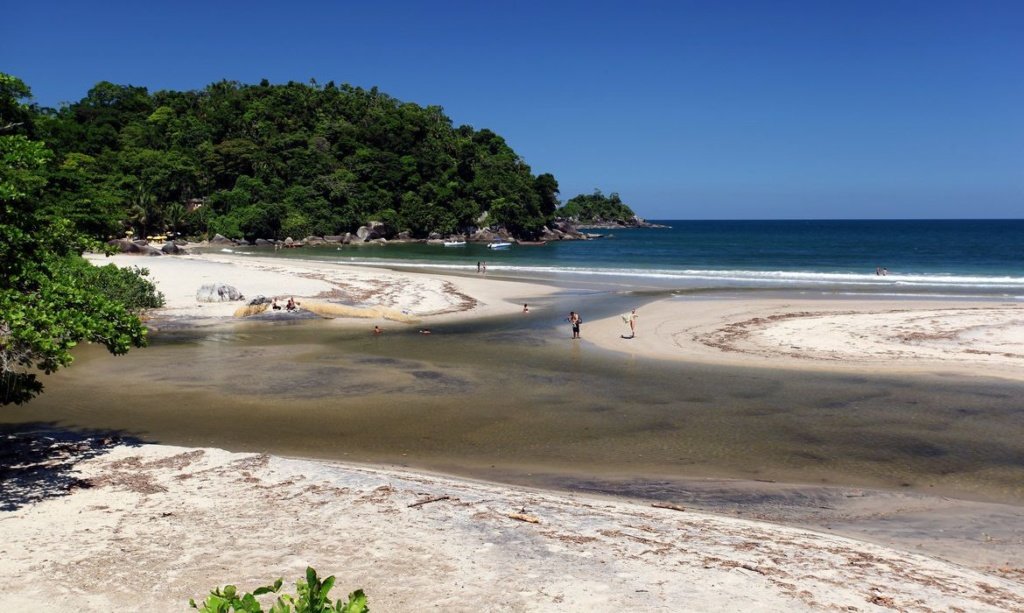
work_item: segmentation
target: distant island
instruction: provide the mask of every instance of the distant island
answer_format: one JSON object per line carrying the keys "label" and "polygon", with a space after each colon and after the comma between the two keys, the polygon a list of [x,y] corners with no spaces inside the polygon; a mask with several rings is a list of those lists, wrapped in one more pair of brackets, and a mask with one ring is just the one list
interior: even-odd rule
{"label": "distant island", "polygon": [[669,226],[650,223],[636,215],[631,208],[622,201],[618,193],[613,192],[606,197],[599,189],[595,189],[593,193],[588,195],[581,194],[570,199],[557,211],[558,215],[567,220],[575,223],[576,227],[585,229],[590,228],[654,227],[664,228]]}
{"label": "distant island", "polygon": [[[532,240],[585,239],[570,219],[586,224],[640,225],[644,223],[614,195],[579,195],[560,208],[558,182],[551,173],[536,174],[498,133],[464,125],[455,127],[440,107],[403,102],[377,90],[330,82],[271,84],[265,80],[253,85],[224,80],[195,91],[149,91],[144,87],[100,82],[82,99],[53,110],[30,105],[19,123],[21,133],[44,142],[53,155],[44,172],[46,184],[38,204],[47,216],[70,219],[79,231],[98,238],[145,238],[152,235],[276,242],[289,238],[350,236],[352,242],[395,239],[418,240],[458,236],[480,241],[495,236]],[[599,199],[609,200],[610,206],[595,206]]]}

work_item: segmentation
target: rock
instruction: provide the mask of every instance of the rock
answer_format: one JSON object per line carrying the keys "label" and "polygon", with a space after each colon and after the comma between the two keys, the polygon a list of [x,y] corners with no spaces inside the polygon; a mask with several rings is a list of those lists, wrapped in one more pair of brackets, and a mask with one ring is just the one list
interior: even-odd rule
{"label": "rock", "polygon": [[386,238],[392,234],[387,225],[379,221],[371,221],[358,229],[356,234],[359,239],[365,241],[370,241],[382,238]]}
{"label": "rock", "polygon": [[344,238],[344,235],[330,235],[322,237],[326,242],[339,243],[343,242]]}
{"label": "rock", "polygon": [[127,253],[133,244],[132,242],[127,239],[114,239],[107,242],[107,244],[116,248],[119,252],[123,253]]}
{"label": "rock", "polygon": [[129,241],[125,239],[121,239],[108,243],[116,245],[121,252],[125,253],[138,255],[157,256],[163,255],[163,252],[151,246],[145,240]]}
{"label": "rock", "polygon": [[273,241],[266,239],[261,238],[257,238],[254,242],[256,246],[269,246],[274,244],[274,241]]}
{"label": "rock", "polygon": [[440,240],[442,239],[442,235],[438,232],[434,231],[435,232],[430,232],[428,236],[428,240]]}
{"label": "rock", "polygon": [[482,229],[474,233],[472,237],[472,241],[489,242],[497,238],[496,234],[487,229]]}
{"label": "rock", "polygon": [[352,243],[356,238],[352,233],[346,232],[342,240],[342,244],[343,244],[347,245]]}
{"label": "rock", "polygon": [[184,239],[174,239],[172,242],[176,245],[180,247],[183,247],[188,245],[188,241]]}
{"label": "rock", "polygon": [[425,244],[432,245],[438,245],[443,246],[445,242],[445,241],[439,238],[435,239],[428,239]]}
{"label": "rock", "polygon": [[284,239],[283,245],[287,247],[291,247],[295,242],[293,238],[289,236]]}
{"label": "rock", "polygon": [[209,241],[212,244],[233,244],[236,242],[231,239],[229,239],[218,233]]}
{"label": "rock", "polygon": [[180,247],[174,242],[167,242],[162,246],[160,250],[165,254],[174,255],[180,255],[188,253],[184,248]]}
{"label": "rock", "polygon": [[248,304],[250,306],[258,306],[264,304],[270,304],[274,301],[262,295],[258,295],[258,296],[251,300]]}
{"label": "rock", "polygon": [[196,296],[197,301],[202,302],[219,302],[243,300],[244,296],[234,287],[223,283],[214,283],[212,284],[205,284],[198,289]]}
{"label": "rock", "polygon": [[411,238],[411,233],[408,231],[403,231],[397,234],[396,239],[398,240],[410,240]]}
{"label": "rock", "polygon": [[302,242],[306,245],[319,245],[327,243],[323,237],[311,236],[307,236]]}
{"label": "rock", "polygon": [[387,243],[389,241],[385,238],[377,238],[369,241],[370,243],[374,244],[383,245]]}

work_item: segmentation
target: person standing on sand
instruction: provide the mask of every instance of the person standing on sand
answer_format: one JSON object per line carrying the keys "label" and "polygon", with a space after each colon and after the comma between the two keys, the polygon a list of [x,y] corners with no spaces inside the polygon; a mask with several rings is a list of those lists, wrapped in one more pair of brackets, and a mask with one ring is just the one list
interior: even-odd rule
{"label": "person standing on sand", "polygon": [[580,315],[574,311],[571,311],[567,319],[570,323],[572,328],[572,339],[580,339],[580,325],[582,322]]}
{"label": "person standing on sand", "polygon": [[635,307],[631,312],[629,316],[629,324],[631,332],[630,338],[635,338],[636,334],[638,316]]}

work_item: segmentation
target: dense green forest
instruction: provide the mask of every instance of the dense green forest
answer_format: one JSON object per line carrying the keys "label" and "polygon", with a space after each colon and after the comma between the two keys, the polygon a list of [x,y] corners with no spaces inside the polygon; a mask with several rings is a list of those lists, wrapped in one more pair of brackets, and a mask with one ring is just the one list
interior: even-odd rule
{"label": "dense green forest", "polygon": [[33,110],[21,102],[31,94],[27,86],[16,78],[0,73],[0,404],[19,403],[30,400],[43,389],[37,374],[52,372],[71,363],[71,348],[83,341],[103,344],[111,353],[120,354],[145,343],[146,332],[137,315],[144,309],[162,305],[163,298],[141,270],[129,270],[110,265],[97,268],[80,257],[83,250],[99,246],[62,217],[54,216],[39,205],[47,191],[54,153],[34,135]]}
{"label": "dense green forest", "polygon": [[615,193],[606,196],[599,190],[595,190],[591,195],[582,194],[574,197],[567,201],[564,207],[558,211],[561,216],[571,218],[583,223],[626,221],[634,220],[635,215],[631,208],[621,201],[619,194]]}
{"label": "dense green forest", "polygon": [[32,108],[32,116],[25,119],[30,137],[44,141],[53,152],[41,204],[51,215],[66,218],[92,236],[121,236],[130,228],[139,237],[169,230],[192,236],[220,234],[234,238],[274,238],[334,235],[352,231],[371,220],[383,221],[392,232],[408,231],[413,237],[460,232],[476,226],[503,226],[516,236],[533,237],[552,219],[558,205],[558,183],[551,174],[536,174],[494,131],[454,125],[439,107],[401,102],[377,90],[330,83],[244,84],[222,80],[199,91],[149,91],[145,88],[100,82],[81,100],[57,109]]}

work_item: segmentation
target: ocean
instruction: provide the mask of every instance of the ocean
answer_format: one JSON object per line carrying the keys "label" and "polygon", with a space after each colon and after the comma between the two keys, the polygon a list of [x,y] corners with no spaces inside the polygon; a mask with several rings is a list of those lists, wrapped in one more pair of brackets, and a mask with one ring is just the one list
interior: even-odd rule
{"label": "ocean", "polygon": [[457,247],[411,244],[341,246],[333,245],[276,252],[259,248],[233,248],[235,252],[313,259],[335,259],[348,264],[474,272],[478,261],[486,264],[488,272],[511,276],[644,285],[654,288],[686,290],[744,288],[793,289],[876,294],[894,296],[907,295],[1024,298],[1024,220],[825,220],[721,221],[656,220],[669,228],[591,230],[602,237],[598,240],[553,242],[543,246],[516,246],[503,250],[491,250],[480,244]]}

